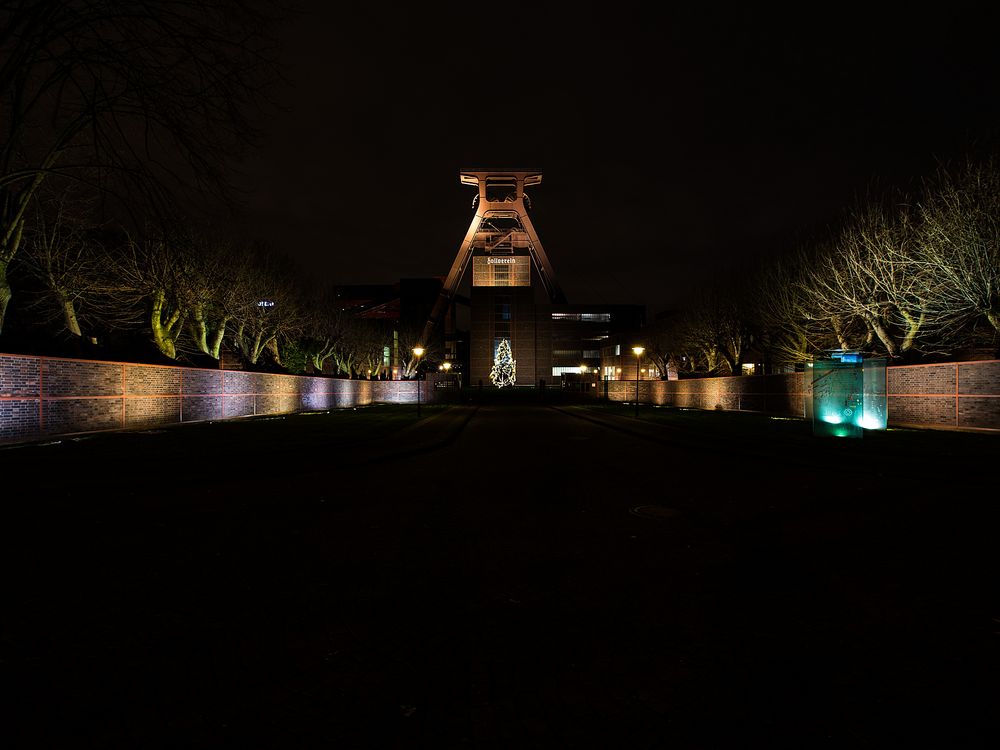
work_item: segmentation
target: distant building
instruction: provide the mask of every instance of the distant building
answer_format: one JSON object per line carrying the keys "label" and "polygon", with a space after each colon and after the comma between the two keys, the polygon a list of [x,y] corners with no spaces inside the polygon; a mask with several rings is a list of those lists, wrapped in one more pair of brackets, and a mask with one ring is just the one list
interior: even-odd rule
{"label": "distant building", "polygon": [[[528,214],[531,204],[524,188],[541,184],[542,174],[536,170],[462,169],[461,183],[476,187],[475,213],[448,275],[432,284],[416,284],[428,280],[405,280],[391,287],[344,287],[343,299],[358,316],[396,320],[399,334],[410,330],[423,314],[423,331],[413,339],[425,346],[440,346],[457,371],[466,373],[465,384],[488,383],[500,343],[508,340],[516,366],[516,386],[537,386],[558,380],[567,375],[595,374],[604,367],[602,352],[613,338],[643,328],[645,309],[642,305],[618,305],[568,304]],[[471,264],[470,327],[468,338],[455,328],[455,304],[465,301],[457,290]],[[398,364],[401,339],[387,356]]]}
{"label": "distant building", "polygon": [[550,384],[568,374],[592,373],[602,365],[602,349],[611,338],[641,328],[644,322],[645,307],[639,305],[541,304],[535,303],[531,287],[473,286],[472,305],[470,382],[475,383],[481,379],[487,383],[497,348],[504,337],[510,340],[517,365],[517,383],[537,387],[543,380]]}
{"label": "distant building", "polygon": [[[646,355],[638,356],[633,352],[633,346],[641,345],[637,329],[628,335],[612,337],[606,345],[601,350],[600,373],[601,379],[612,381],[619,380],[636,380],[639,367],[638,380],[657,380],[664,379],[668,374],[661,371],[655,362]],[[676,379],[676,371],[674,371],[670,379]]]}
{"label": "distant building", "polygon": [[[386,371],[395,379],[400,375],[406,350],[416,345],[426,321],[441,291],[442,277],[400,279],[396,284],[368,285],[340,285],[335,290],[340,310],[360,319],[382,321],[391,329],[391,344],[386,347],[383,363]],[[464,298],[456,297],[446,311],[441,327],[434,331],[431,341],[419,341],[428,351],[433,360],[450,361],[455,374],[462,374],[467,357],[467,333],[456,330],[454,310],[456,304],[468,303]]]}

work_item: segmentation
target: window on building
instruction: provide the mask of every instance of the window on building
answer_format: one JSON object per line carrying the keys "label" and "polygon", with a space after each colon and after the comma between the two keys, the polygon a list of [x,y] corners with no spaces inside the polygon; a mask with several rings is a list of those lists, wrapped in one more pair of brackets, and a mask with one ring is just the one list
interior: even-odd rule
{"label": "window on building", "polygon": [[611,318],[610,313],[579,313],[555,312],[551,314],[552,321],[567,321],[590,322],[610,322]]}
{"label": "window on building", "polygon": [[503,339],[511,340],[512,298],[510,294],[496,294],[494,298],[493,330],[494,334],[494,359],[500,343]]}

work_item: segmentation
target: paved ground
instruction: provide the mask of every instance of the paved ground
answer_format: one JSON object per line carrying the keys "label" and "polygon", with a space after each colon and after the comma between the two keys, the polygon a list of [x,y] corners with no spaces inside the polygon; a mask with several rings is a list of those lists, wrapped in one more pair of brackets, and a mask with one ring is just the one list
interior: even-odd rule
{"label": "paved ground", "polygon": [[997,622],[995,443],[961,436],[893,433],[860,442],[803,439],[804,424],[762,420],[752,439],[719,429],[654,423],[604,411],[505,404],[429,411],[420,422],[387,409],[387,426],[344,431],[337,414],[178,428],[3,450],[4,623],[0,643],[6,702],[4,747],[474,747],[479,748],[992,747],[996,738]]}

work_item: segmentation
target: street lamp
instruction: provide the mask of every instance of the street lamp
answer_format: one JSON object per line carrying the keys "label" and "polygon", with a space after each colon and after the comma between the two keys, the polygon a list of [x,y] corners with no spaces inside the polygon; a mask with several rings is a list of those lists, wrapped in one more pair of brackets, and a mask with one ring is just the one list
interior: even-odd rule
{"label": "street lamp", "polygon": [[452,384],[449,377],[450,371],[452,365],[451,362],[446,360],[442,363],[441,367],[443,368],[445,375],[446,387],[450,388]]}
{"label": "street lamp", "polygon": [[644,352],[644,347],[640,346],[636,346],[631,349],[635,354],[637,358],[636,373],[636,387],[635,410],[635,417],[638,418],[639,400],[639,384],[640,368],[641,356]]}
{"label": "street lamp", "polygon": [[[446,375],[450,375],[450,371],[452,367],[452,362],[446,360],[443,364],[444,369]],[[461,389],[461,375],[462,374],[458,373],[455,382],[456,388]]]}
{"label": "street lamp", "polygon": [[425,352],[424,348],[417,346],[412,350],[417,360],[415,370],[417,385],[417,418],[420,419],[420,408],[421,386],[419,372],[420,358]]}

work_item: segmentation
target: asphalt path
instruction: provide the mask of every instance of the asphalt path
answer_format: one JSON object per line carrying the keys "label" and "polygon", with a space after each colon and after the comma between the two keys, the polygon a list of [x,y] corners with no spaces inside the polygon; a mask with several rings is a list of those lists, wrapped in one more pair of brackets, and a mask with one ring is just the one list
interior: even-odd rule
{"label": "asphalt path", "polygon": [[807,447],[765,435],[751,444],[704,432],[698,435],[580,408],[505,404],[444,410],[375,441],[313,439],[307,444],[269,433],[276,421],[243,425],[197,456],[184,451],[186,427],[0,451],[5,483],[3,662],[8,697],[4,747],[431,747],[522,748],[603,747],[992,747],[995,740],[997,617],[993,466],[949,456],[868,455],[855,444],[825,441]]}

